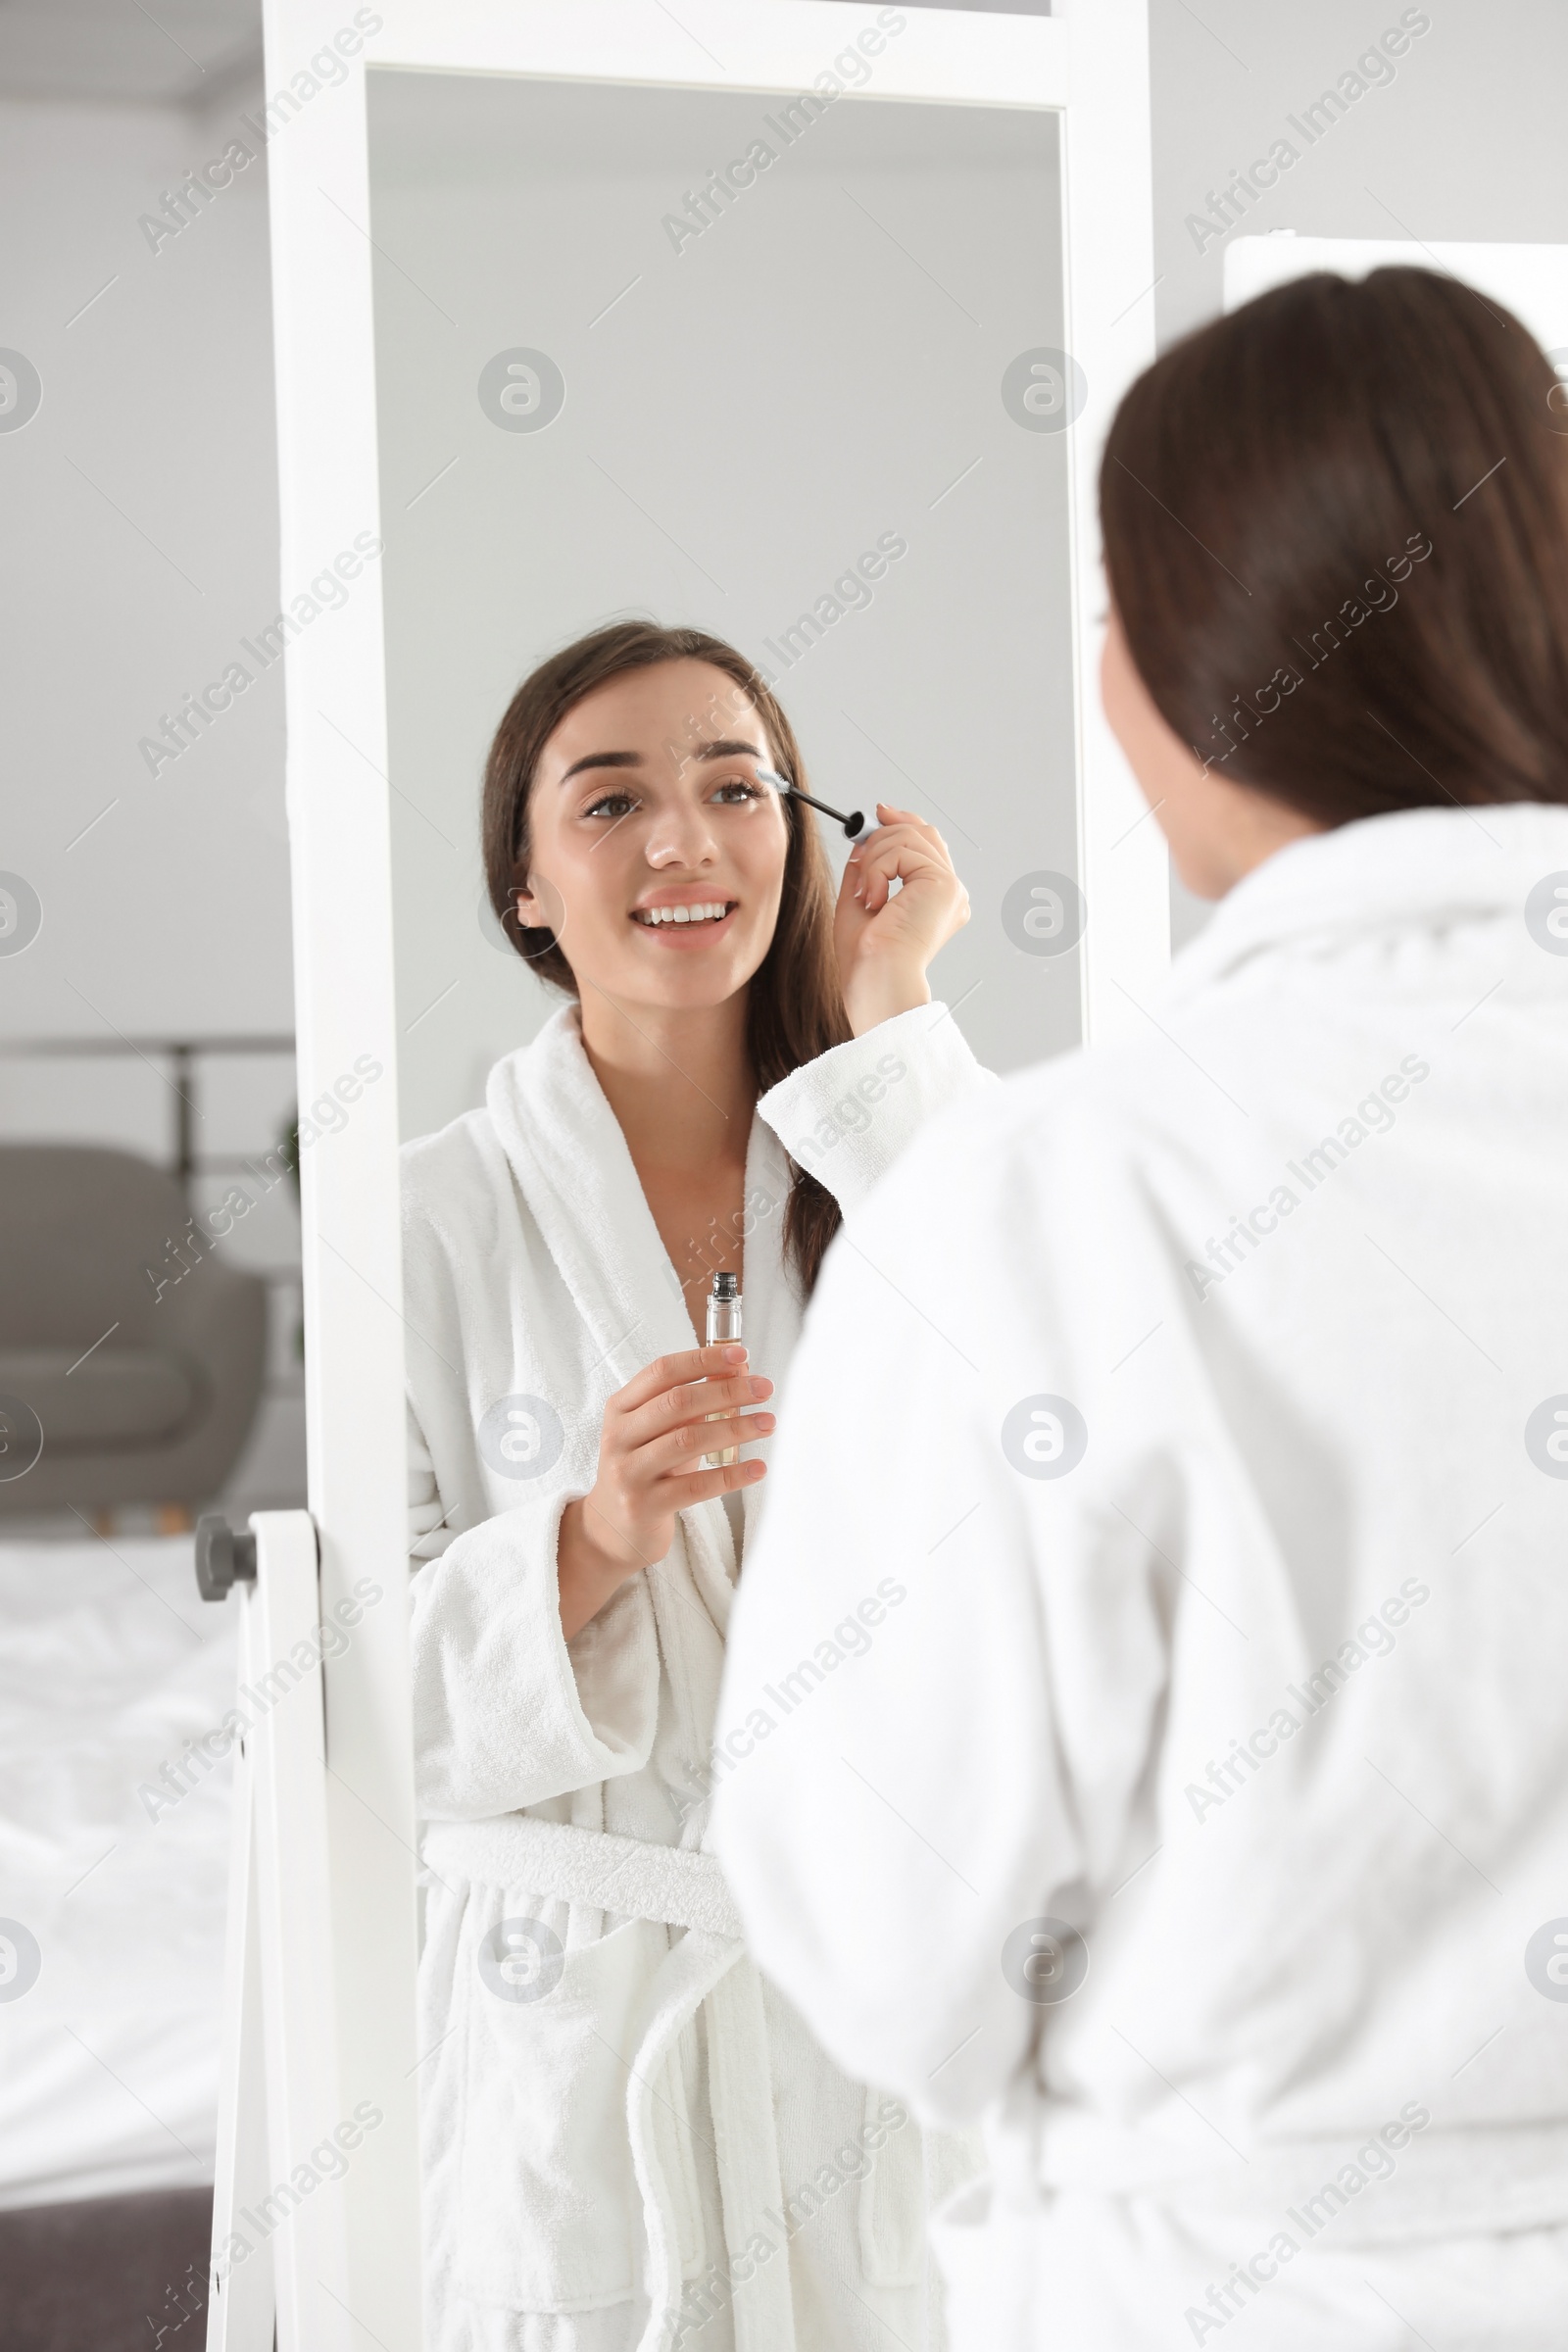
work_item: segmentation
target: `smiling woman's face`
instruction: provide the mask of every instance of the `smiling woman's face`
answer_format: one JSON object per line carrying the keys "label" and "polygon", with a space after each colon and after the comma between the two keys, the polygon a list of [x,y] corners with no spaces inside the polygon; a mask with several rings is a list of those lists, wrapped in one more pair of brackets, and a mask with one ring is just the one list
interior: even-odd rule
{"label": "smiling woman's face", "polygon": [[588,695],[557,725],[540,756],[529,798],[530,864],[527,886],[516,894],[520,921],[554,931],[582,992],[598,991],[617,1005],[692,1009],[719,1004],[745,986],[764,959],[776,924],[789,840],[777,790],[758,782],[757,768],[776,761],[760,716],[732,678],[705,662],[682,660],[621,673]]}

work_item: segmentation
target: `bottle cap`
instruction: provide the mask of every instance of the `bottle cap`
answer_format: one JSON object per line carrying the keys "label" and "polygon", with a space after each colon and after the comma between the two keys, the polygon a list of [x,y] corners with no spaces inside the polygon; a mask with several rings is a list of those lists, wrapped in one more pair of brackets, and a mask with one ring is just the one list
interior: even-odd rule
{"label": "bottle cap", "polygon": [[726,1300],[734,1300],[740,1297],[738,1276],[730,1272],[716,1272],[712,1279],[712,1295],[715,1299]]}

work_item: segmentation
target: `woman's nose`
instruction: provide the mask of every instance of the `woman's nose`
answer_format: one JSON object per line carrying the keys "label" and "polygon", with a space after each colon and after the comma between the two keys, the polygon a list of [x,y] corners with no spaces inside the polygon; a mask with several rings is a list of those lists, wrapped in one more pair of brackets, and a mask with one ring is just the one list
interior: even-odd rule
{"label": "woman's nose", "polygon": [[715,854],[715,844],[706,811],[694,808],[680,811],[666,811],[651,832],[646,853],[650,864],[663,867],[673,864],[696,865],[710,861]]}

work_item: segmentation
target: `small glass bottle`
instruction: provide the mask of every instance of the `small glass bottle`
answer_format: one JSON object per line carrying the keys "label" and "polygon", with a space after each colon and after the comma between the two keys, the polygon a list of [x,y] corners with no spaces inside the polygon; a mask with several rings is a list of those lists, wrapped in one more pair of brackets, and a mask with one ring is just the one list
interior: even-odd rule
{"label": "small glass bottle", "polygon": [[[742,1337],[742,1300],[738,1277],[735,1273],[717,1272],[712,1277],[711,1291],[707,1302],[706,1338],[709,1346],[739,1342]],[[738,1460],[739,1447],[732,1446],[704,1456],[704,1466],[709,1468],[731,1464]],[[715,1412],[707,1416],[710,1420],[733,1417]]]}

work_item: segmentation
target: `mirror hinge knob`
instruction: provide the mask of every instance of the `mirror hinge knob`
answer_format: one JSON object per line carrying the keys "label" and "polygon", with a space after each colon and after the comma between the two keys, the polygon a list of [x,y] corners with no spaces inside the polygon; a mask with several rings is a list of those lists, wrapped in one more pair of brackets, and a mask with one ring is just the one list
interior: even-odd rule
{"label": "mirror hinge knob", "polygon": [[257,1574],[257,1539],[253,1533],[232,1531],[221,1514],[204,1514],[198,1521],[195,1538],[195,1563],[197,1584],[202,1598],[207,1601],[223,1601],[236,1582],[254,1582]]}

